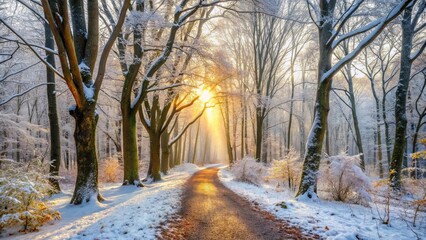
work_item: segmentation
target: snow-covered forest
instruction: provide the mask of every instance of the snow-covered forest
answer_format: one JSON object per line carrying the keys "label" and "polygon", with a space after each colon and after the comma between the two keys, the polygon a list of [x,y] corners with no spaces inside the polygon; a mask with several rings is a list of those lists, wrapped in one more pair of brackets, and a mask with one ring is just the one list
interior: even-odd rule
{"label": "snow-covered forest", "polygon": [[[426,0],[0,0],[0,238],[35,239],[392,239],[426,239],[426,50]],[[282,230],[262,232],[270,227]],[[208,208],[219,216],[204,212]]]}

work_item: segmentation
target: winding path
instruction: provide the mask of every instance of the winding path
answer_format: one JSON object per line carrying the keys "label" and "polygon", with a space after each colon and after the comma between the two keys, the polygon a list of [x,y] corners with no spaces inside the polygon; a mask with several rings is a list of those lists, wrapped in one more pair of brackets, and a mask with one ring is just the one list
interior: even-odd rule
{"label": "winding path", "polygon": [[240,240],[259,240],[263,239],[267,240],[284,239],[315,239],[318,237],[304,235],[298,228],[290,226],[284,222],[278,220],[269,213],[263,211],[256,207],[224,186],[217,177],[218,168],[209,168],[195,173],[187,182],[182,204],[179,220],[170,223],[168,229],[164,230],[160,239],[169,240],[187,239],[190,240],[225,240],[231,239]]}

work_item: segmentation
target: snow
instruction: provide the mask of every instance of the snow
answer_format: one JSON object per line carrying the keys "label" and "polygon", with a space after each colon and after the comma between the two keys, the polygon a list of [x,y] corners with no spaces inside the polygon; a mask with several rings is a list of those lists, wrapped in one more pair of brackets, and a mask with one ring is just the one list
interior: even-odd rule
{"label": "snow", "polygon": [[344,40],[363,32],[373,29],[369,34],[360,41],[353,51],[348,54],[342,58],[332,67],[326,72],[322,75],[320,81],[322,82],[331,77],[337,72],[347,63],[351,60],[355,58],[371,41],[375,39],[384,27],[393,19],[397,16],[399,12],[403,10],[403,6],[404,7],[408,0],[402,1],[390,11],[387,15],[364,26],[347,33],[334,41],[332,45],[334,49],[340,42]]}
{"label": "snow", "polygon": [[[382,224],[380,218],[379,213],[383,215],[384,206],[378,204],[371,207],[365,207],[360,205],[348,204],[317,199],[313,200],[309,198],[300,197],[295,201],[293,193],[285,192],[277,192],[274,187],[265,184],[261,186],[235,181],[231,172],[226,169],[222,169],[219,173],[220,180],[230,189],[250,201],[256,203],[264,210],[270,212],[280,219],[284,219],[291,224],[299,227],[304,231],[316,234],[325,239],[396,239],[400,240],[411,239],[426,239],[426,217],[423,212],[422,219],[415,228],[408,222],[403,219],[404,213],[404,209],[397,207],[391,206],[391,221],[389,225]],[[286,208],[280,207],[284,201]]]}
{"label": "snow", "polygon": [[142,188],[138,188],[134,186],[123,186],[117,183],[105,185],[101,188],[101,192],[107,200],[101,203],[94,201],[80,205],[69,205],[72,189],[69,185],[69,190],[57,195],[52,199],[54,206],[61,214],[61,220],[55,221],[51,225],[47,225],[41,228],[40,232],[36,232],[11,236],[5,239],[30,239],[34,240],[41,239],[141,239],[145,240],[156,239],[163,223],[179,211],[181,203],[181,196],[183,192],[183,186],[187,179],[195,172],[200,169],[194,164],[184,164],[171,170],[169,175],[163,177],[163,181],[153,184],[147,184]]}
{"label": "snow", "polygon": [[69,106],[68,110],[71,112],[71,111],[75,111],[77,107],[76,105],[73,105]]}
{"label": "snow", "polygon": [[94,87],[95,86],[91,85],[88,87],[84,84],[83,83],[84,93],[87,100],[91,100],[93,99],[95,94]]}
{"label": "snow", "polygon": [[90,73],[90,69],[88,65],[87,67],[87,64],[84,64],[86,63],[82,61],[79,65],[80,72],[85,73]]}

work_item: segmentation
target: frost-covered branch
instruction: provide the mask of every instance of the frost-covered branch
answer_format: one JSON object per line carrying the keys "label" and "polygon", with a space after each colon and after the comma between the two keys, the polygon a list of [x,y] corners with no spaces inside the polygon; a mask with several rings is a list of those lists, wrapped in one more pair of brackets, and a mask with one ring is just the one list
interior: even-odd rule
{"label": "frost-covered branch", "polygon": [[23,72],[31,68],[40,63],[41,62],[37,62],[35,63],[30,65],[26,67],[21,69],[5,75],[1,78],[0,77],[0,82],[5,81],[6,79],[15,75]]}
{"label": "frost-covered branch", "polygon": [[0,39],[3,39],[7,41],[14,42],[19,45],[24,45],[30,47],[38,48],[47,52],[48,53],[58,55],[58,54],[55,50],[48,48],[44,46],[28,43],[22,42],[16,39],[13,39],[2,36],[0,36]]}
{"label": "frost-covered branch", "polygon": [[[356,2],[352,4],[350,8],[347,9],[347,10],[339,19],[335,24],[334,27],[339,23],[340,23],[335,31],[328,41],[327,44],[334,41],[334,40],[338,35],[341,31],[345,24],[356,11],[361,5],[364,1],[365,0],[357,0]],[[335,47],[334,45],[333,49]]]}
{"label": "frost-covered branch", "polygon": [[[51,70],[56,74],[63,79],[64,79],[64,76],[54,67],[45,60],[32,46],[32,44],[28,43],[17,31],[8,24],[1,18],[0,17],[0,22],[4,25],[11,31],[26,45],[27,45],[30,50],[35,54],[38,59],[42,62]],[[38,46],[42,49],[47,50],[45,47]]]}
{"label": "frost-covered branch", "polygon": [[422,54],[426,47],[426,41],[424,42],[423,42],[422,46],[418,49],[419,50],[410,56],[410,61],[414,61],[417,58]]}
{"label": "frost-covered branch", "polygon": [[[364,32],[374,28],[376,28],[364,38],[360,42],[354,50],[345,56],[337,62],[334,66],[321,76],[321,82],[333,76],[344,66],[353,59],[367,46],[381,33],[388,23],[394,19],[404,10],[406,6],[412,2],[412,0],[403,0],[396,6],[390,11],[388,15],[367,25],[368,27],[361,28]],[[344,38],[349,38],[349,36],[354,36],[358,34],[354,34],[361,30],[358,29],[347,34]],[[337,44],[334,43],[333,42],[333,47],[338,46],[336,45],[341,41],[342,37],[336,40]]]}
{"label": "frost-covered branch", "polygon": [[11,96],[5,100],[1,102],[0,101],[0,106],[4,105],[9,102],[15,98],[20,97],[33,90],[41,86],[47,85],[50,84],[55,84],[53,83],[43,83],[33,86],[26,90],[22,92],[15,94],[12,96]]}

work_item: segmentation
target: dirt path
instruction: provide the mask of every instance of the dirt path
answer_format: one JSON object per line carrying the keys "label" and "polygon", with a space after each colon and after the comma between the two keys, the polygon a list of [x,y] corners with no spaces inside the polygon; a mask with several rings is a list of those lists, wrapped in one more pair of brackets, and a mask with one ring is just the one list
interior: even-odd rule
{"label": "dirt path", "polygon": [[231,239],[240,240],[263,239],[267,240],[284,239],[315,239],[318,237],[307,236],[301,233],[298,228],[292,227],[283,222],[278,220],[270,214],[259,209],[224,186],[217,177],[218,168],[211,168],[197,172],[188,180],[183,199],[183,205],[180,214],[180,220],[170,223],[170,228],[162,233],[161,239],[167,240],[171,239],[210,240],[226,240]]}

